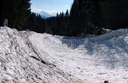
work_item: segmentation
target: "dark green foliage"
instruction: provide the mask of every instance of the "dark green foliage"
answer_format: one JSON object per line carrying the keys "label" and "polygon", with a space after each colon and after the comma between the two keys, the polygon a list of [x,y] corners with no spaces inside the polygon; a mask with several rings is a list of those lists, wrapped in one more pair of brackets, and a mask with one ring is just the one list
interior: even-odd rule
{"label": "dark green foliage", "polygon": [[[0,3],[0,18],[2,18],[2,14],[3,4],[3,0],[1,0]],[[2,20],[3,19],[0,19],[1,22]],[[0,24],[1,26],[1,23]]]}
{"label": "dark green foliage", "polygon": [[7,18],[9,22],[8,26],[14,28],[18,29],[19,30],[23,30],[28,29],[38,32],[43,33],[41,32],[45,32],[45,20],[38,15],[36,15],[33,13],[31,13],[30,8],[30,0],[1,0],[2,5],[1,3],[0,7],[1,5],[1,11],[0,15],[1,19],[0,18],[1,26],[3,25],[3,21],[6,17]]}
{"label": "dark green foliage", "polygon": [[100,10],[98,1],[88,0],[74,0],[74,2],[71,9],[71,23],[72,31],[73,35],[77,35],[82,33],[91,34],[99,34],[101,28],[100,23],[101,20],[100,15]]}
{"label": "dark green foliage", "polygon": [[37,32],[41,33],[45,32],[53,34],[61,35],[76,36],[83,33],[86,34],[91,34],[98,35],[103,33],[104,31],[103,32],[102,28],[116,29],[128,27],[128,0],[115,0],[117,1],[111,0],[74,0],[74,1],[71,8],[70,15],[68,9],[64,14],[63,12],[59,14],[57,12],[57,16],[55,17],[49,18],[45,20],[46,19],[41,18],[41,16],[30,12],[30,0],[1,0],[0,7],[1,7],[0,12],[1,12],[0,15],[1,19],[0,20],[1,24],[0,22],[1,27],[3,24],[3,20],[6,18],[8,18],[9,23],[9,27],[16,28],[19,30],[29,29]]}
{"label": "dark green foliage", "polygon": [[102,34],[103,32],[102,27],[112,29],[117,29],[121,28],[128,27],[128,22],[127,24],[128,20],[128,1],[126,0],[115,0],[117,1],[111,0],[74,0],[74,4],[73,2],[70,14],[71,16],[70,15],[71,27],[72,35],[77,35],[82,33],[91,34],[96,34],[94,35]]}
{"label": "dark green foliage", "polygon": [[128,20],[128,4],[127,6],[128,2],[127,0],[117,0],[115,1],[111,0],[107,0],[109,1],[100,2],[100,4],[102,12],[102,17],[104,20],[104,27],[107,27],[112,29],[116,29],[121,28],[128,27],[128,22],[127,24]]}
{"label": "dark green foliage", "polygon": [[11,27],[15,27],[20,30],[23,29],[23,26],[27,19],[30,14],[30,5],[29,1],[31,0],[5,0],[3,1],[2,14],[2,20],[5,20],[3,19],[8,18],[9,22],[9,26]]}
{"label": "dark green foliage", "polygon": [[70,16],[68,10],[67,10],[65,14],[63,12],[59,14],[57,14],[56,21],[56,27],[53,29],[54,33],[54,34],[61,35],[69,35],[69,29],[70,25],[69,27],[70,22],[69,17]]}
{"label": "dark green foliage", "polygon": [[40,15],[36,15],[35,13],[31,13],[31,14],[24,27],[27,29],[29,29],[33,31],[39,32],[40,33],[44,33],[45,31],[45,20],[43,18],[42,19]]}
{"label": "dark green foliage", "polygon": [[45,27],[50,29],[50,32],[49,33],[53,34],[57,34],[55,33],[56,31],[55,32],[56,24],[56,19],[58,18],[54,17],[51,17],[46,19],[46,24],[48,25]]}

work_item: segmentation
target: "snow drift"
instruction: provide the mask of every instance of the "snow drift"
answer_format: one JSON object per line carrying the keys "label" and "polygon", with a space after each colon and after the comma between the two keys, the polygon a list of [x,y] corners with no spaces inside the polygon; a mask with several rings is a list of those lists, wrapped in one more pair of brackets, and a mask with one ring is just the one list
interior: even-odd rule
{"label": "snow drift", "polygon": [[[1,83],[71,83],[69,82],[75,83],[80,82],[79,79],[75,79],[75,77],[71,76],[67,73],[62,72],[60,69],[56,68],[54,64],[53,65],[43,60],[45,57],[43,59],[43,55],[45,55],[44,51],[39,54],[38,55],[38,51],[32,46],[30,41],[26,38],[30,35],[28,33],[28,35],[24,32],[19,32],[15,29],[11,29],[7,27],[1,27],[0,32],[0,65],[1,63],[0,70],[0,79]],[[42,54],[42,58],[41,56]]]}
{"label": "snow drift", "polygon": [[0,30],[0,79],[1,83],[95,83],[102,83],[106,80],[110,83],[128,83],[128,33],[128,29],[122,29],[107,33],[99,36],[85,37],[71,37],[52,35],[44,33],[45,34],[41,34],[30,31],[31,32],[21,31],[19,32],[15,29],[11,29],[8,27],[1,27]]}

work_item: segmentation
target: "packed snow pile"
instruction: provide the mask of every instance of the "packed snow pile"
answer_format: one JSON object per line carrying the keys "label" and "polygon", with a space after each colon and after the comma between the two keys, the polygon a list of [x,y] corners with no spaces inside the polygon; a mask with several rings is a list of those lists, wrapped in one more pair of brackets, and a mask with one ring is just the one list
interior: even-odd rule
{"label": "packed snow pile", "polygon": [[39,53],[37,49],[32,46],[31,42],[30,42],[27,37],[31,34],[28,35],[26,32],[19,32],[15,29],[11,29],[7,27],[1,27],[0,30],[0,83],[71,83],[82,83],[80,79],[73,77],[75,76],[69,75],[70,74],[64,72],[60,69],[58,68],[53,64],[48,62],[44,55],[46,54],[45,52],[41,52]]}
{"label": "packed snow pile", "polygon": [[0,30],[0,82],[3,83],[105,83],[103,82],[107,81],[110,83],[128,83],[128,33],[128,29],[122,29],[110,32],[107,33],[99,36],[85,37],[71,37],[52,35],[44,33],[45,34],[41,34],[30,31],[21,31],[19,32],[15,29],[11,29],[8,27],[1,27]]}

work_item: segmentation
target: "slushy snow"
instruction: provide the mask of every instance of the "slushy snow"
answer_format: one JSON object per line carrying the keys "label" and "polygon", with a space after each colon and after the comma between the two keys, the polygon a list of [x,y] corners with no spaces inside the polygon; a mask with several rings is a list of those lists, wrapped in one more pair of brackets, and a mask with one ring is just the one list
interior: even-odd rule
{"label": "slushy snow", "polygon": [[104,81],[108,81],[110,83],[128,83],[128,33],[128,29],[120,29],[115,31],[109,32],[99,36],[79,37],[71,37],[52,35],[46,33],[40,34],[35,32],[29,31],[30,32],[24,31],[18,31],[15,29],[11,29],[8,27],[1,27],[0,30],[0,82],[3,83],[104,83]]}

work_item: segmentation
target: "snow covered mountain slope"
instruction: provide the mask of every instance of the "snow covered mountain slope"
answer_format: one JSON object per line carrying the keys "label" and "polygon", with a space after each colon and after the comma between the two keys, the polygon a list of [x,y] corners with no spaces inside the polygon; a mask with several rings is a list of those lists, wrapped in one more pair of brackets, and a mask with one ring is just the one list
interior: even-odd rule
{"label": "snow covered mountain slope", "polygon": [[41,16],[42,18],[46,19],[51,17],[55,17],[56,15],[56,13],[52,13],[50,14],[44,11],[40,11],[42,12],[36,13],[36,14]]}
{"label": "snow covered mountain slope", "polygon": [[0,79],[1,83],[102,83],[106,80],[110,83],[128,83],[128,30],[126,29],[122,29],[104,34],[99,36],[85,37],[87,38],[79,37],[69,37],[46,34],[47,33],[41,34],[33,32],[27,32],[23,31],[19,32],[15,29],[11,29],[8,27],[1,27],[0,30]]}

